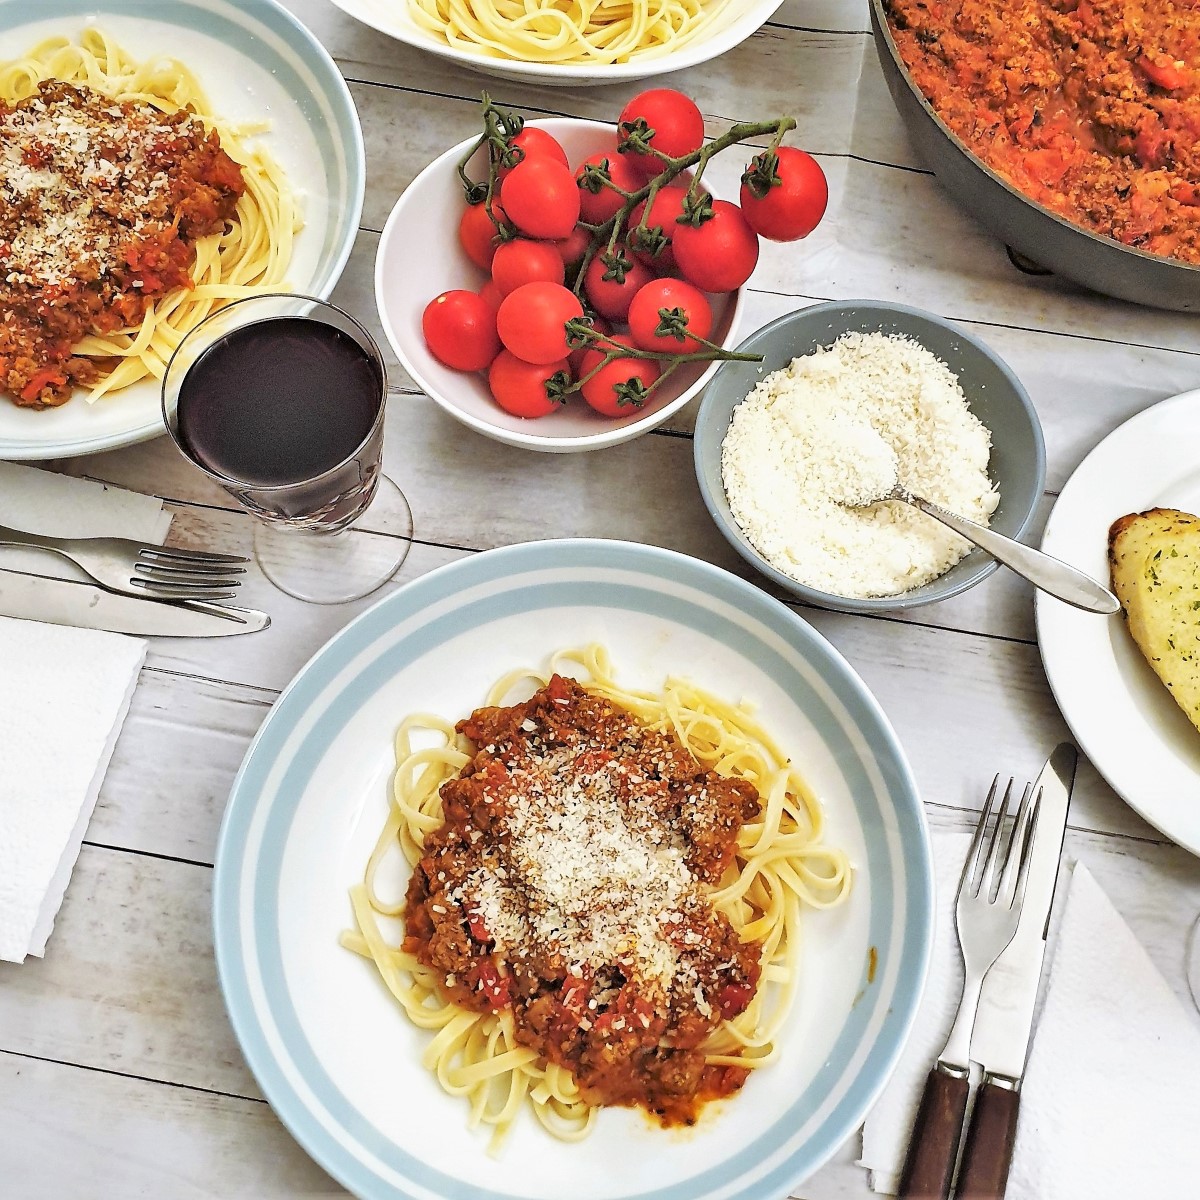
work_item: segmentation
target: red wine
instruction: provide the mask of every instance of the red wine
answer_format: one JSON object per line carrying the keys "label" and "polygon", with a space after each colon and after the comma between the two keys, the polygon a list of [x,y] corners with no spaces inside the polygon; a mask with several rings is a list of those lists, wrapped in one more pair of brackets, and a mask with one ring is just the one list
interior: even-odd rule
{"label": "red wine", "polygon": [[380,366],[350,335],[319,320],[288,316],[272,318],[237,328],[208,347],[189,368],[179,390],[177,412],[178,438],[183,449],[205,468],[253,488],[303,483],[333,468],[355,454],[371,432],[386,391]]}

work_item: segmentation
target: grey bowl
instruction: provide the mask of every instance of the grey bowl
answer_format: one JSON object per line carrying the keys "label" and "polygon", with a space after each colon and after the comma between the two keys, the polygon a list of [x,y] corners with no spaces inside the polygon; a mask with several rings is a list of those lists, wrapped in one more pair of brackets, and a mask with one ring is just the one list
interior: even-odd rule
{"label": "grey bowl", "polygon": [[917,151],[943,188],[971,215],[1021,255],[1044,268],[1102,294],[1153,307],[1181,311],[1200,311],[1200,267],[1138,250],[1075,225],[1020,192],[976,157],[940,117],[913,81],[897,49],[887,21],[885,0],[870,0],[871,21],[878,56],[893,99]]}
{"label": "grey bowl", "polygon": [[956,596],[990,575],[999,564],[977,548],[939,578],[921,587],[894,597],[863,599],[831,595],[795,581],[768,563],[749,542],[733,518],[722,483],[721,446],[735,409],[763,376],[831,343],[848,331],[902,334],[914,338],[949,366],[959,379],[971,411],[991,430],[993,447],[988,471],[1000,491],[1000,502],[990,524],[993,529],[1017,539],[1026,531],[1045,484],[1045,447],[1038,417],[1023,387],[1005,363],[976,338],[939,317],[911,308],[867,300],[818,304],[781,317],[754,333],[737,349],[763,355],[763,363],[723,362],[705,391],[697,417],[694,445],[695,468],[704,502],[719,529],[745,560],[783,589],[808,603],[845,612],[867,613],[911,608]]}

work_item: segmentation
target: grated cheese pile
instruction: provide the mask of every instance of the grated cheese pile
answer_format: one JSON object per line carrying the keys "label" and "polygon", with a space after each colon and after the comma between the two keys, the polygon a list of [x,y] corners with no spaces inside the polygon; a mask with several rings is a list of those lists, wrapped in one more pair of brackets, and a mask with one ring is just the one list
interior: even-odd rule
{"label": "grated cheese pile", "polygon": [[900,335],[846,333],[835,342],[765,377],[736,409],[722,447],[723,485],[735,520],[756,549],[778,570],[801,583],[838,596],[865,598],[897,595],[932,581],[960,560],[971,547],[965,540],[911,506],[897,500],[855,508],[891,490],[897,480],[911,492],[986,526],[1000,499],[987,474],[991,440],[989,430],[971,413],[958,380],[949,367],[916,341]]}
{"label": "grated cheese pile", "polygon": [[171,137],[204,136],[203,125],[187,112],[169,120],[149,103],[116,103],[91,90],[54,83],[0,114],[0,241],[5,244],[3,257],[6,283],[56,287],[91,281],[104,274],[126,240],[169,221],[169,165],[158,146]]}
{"label": "grated cheese pile", "polygon": [[604,970],[623,960],[635,966],[642,980],[664,993],[692,973],[684,945],[699,945],[703,936],[692,929],[681,939],[670,927],[688,917],[704,923],[710,918],[695,875],[688,867],[683,839],[648,804],[631,810],[621,795],[623,766],[610,762],[580,776],[577,751],[560,749],[538,758],[511,779],[521,795],[504,822],[509,838],[503,866],[495,861],[474,872],[465,889],[471,911],[477,911],[501,952],[523,954],[530,945],[562,956],[575,972]]}

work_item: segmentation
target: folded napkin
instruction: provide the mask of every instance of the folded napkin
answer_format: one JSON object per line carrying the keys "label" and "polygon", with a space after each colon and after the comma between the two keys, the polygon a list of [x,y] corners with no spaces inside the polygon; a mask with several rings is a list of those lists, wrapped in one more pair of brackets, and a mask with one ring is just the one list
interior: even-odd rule
{"label": "folded napkin", "polygon": [[[1195,1137],[1196,1114],[1200,1112],[1200,1021],[1183,1007],[1083,863],[1074,864],[1064,914],[1049,952],[1052,957],[1026,1071],[1007,1200],[1128,1200],[1132,1197],[1174,1198],[1195,1195],[1200,1169],[1200,1140]],[[943,834],[935,837],[941,922],[929,987],[912,1041],[920,1048],[918,1062],[911,1043],[893,1080],[865,1126],[862,1164],[871,1169],[875,1190],[894,1193],[924,1078],[948,1035],[961,984],[961,969],[950,911],[969,836]]]}
{"label": "folded napkin", "polygon": [[[42,955],[72,870],[145,655],[146,642],[121,635],[0,617],[0,959],[21,962],[27,954]],[[81,536],[113,534],[161,543],[171,522],[157,499],[9,463],[0,463],[0,521],[40,533]],[[0,548],[0,568],[74,578],[76,570],[64,561],[38,551]]]}
{"label": "folded napkin", "polygon": [[1200,1178],[1200,1140],[1195,1129],[1200,1111],[1200,1021],[1184,1008],[1082,861],[1074,866],[1065,914],[1057,938],[1049,985],[1028,1060],[1008,1196],[1012,1200],[1040,1197],[1085,1197],[1089,1200],[1121,1200],[1196,1196]]}
{"label": "folded napkin", "polygon": [[[121,536],[140,541],[161,544],[169,531],[171,518],[159,499],[120,489],[104,483],[69,477],[9,462],[0,462],[0,524],[38,534],[62,537]],[[38,550],[0,547],[0,568],[71,579],[88,577],[59,556]]]}

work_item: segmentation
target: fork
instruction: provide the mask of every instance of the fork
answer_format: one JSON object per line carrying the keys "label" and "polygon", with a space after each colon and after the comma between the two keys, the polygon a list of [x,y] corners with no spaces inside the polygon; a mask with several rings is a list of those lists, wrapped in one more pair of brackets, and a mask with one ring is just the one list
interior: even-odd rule
{"label": "fork", "polygon": [[997,807],[998,775],[991,785],[961,875],[956,904],[956,929],[964,963],[964,990],[949,1038],[927,1079],[901,1179],[899,1196],[903,1198],[934,1197],[943,1200],[949,1193],[964,1121],[969,1088],[970,1042],[984,977],[1015,936],[1027,882],[1030,851],[1037,820],[1037,798],[1031,785],[1026,785],[1007,840],[1003,833],[1014,785],[1011,778]]}
{"label": "fork", "polygon": [[244,557],[149,544],[113,537],[97,537],[70,539],[38,535],[0,526],[0,545],[40,548],[57,554],[76,564],[97,583],[113,591],[148,599],[175,601],[184,600],[218,600],[233,597],[241,581],[235,577],[244,573]]}

